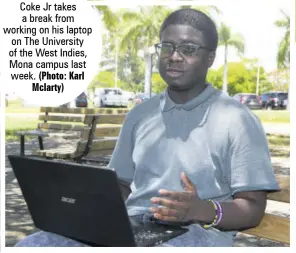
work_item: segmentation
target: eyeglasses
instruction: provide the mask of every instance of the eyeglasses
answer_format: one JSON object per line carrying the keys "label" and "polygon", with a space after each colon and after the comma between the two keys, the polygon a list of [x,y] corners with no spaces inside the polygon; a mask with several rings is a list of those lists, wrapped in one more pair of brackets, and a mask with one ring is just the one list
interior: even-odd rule
{"label": "eyeglasses", "polygon": [[211,50],[210,49],[204,46],[193,44],[184,44],[176,45],[169,43],[159,43],[154,45],[156,50],[157,55],[161,58],[166,58],[171,56],[176,50],[183,58],[194,57],[196,56],[199,48],[203,48],[209,50]]}

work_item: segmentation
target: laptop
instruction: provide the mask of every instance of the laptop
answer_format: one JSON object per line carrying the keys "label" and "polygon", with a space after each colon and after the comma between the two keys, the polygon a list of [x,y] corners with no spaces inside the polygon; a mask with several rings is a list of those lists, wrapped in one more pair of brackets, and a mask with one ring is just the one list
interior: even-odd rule
{"label": "laptop", "polygon": [[8,155],[9,159],[27,205],[35,226],[42,230],[58,234],[81,242],[90,246],[112,246],[116,247],[135,246],[145,247],[146,246],[154,246],[186,233],[188,229],[177,224],[161,224],[154,219],[148,214],[143,214],[129,217],[126,208],[120,187],[120,182],[114,170],[103,167],[47,159],[40,157]]}

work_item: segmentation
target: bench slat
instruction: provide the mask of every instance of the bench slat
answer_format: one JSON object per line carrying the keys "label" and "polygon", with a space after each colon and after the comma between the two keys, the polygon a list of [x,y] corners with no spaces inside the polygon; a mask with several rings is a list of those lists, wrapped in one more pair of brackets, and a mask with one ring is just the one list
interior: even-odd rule
{"label": "bench slat", "polygon": [[76,116],[78,115],[73,116],[57,115],[39,115],[39,120],[44,121],[51,121],[68,122],[83,123],[85,120],[85,116]]}
{"label": "bench slat", "polygon": [[39,127],[40,129],[44,129],[63,130],[80,131],[84,130],[86,127],[82,125],[76,125],[66,124],[50,123],[39,123]]}
{"label": "bench slat", "polygon": [[290,177],[288,176],[276,174],[276,178],[281,190],[282,191],[277,192],[269,193],[267,197],[270,200],[278,201],[281,202],[290,203]]}
{"label": "bench slat", "polygon": [[28,136],[38,136],[47,137],[49,136],[48,132],[45,132],[39,129],[35,129],[37,130],[21,131],[16,132],[16,135],[21,136],[23,135]]}
{"label": "bench slat", "polygon": [[118,136],[121,128],[121,126],[107,127],[102,127],[98,125],[97,126],[95,134],[95,137],[109,137]]}
{"label": "bench slat", "polygon": [[64,159],[70,159],[76,157],[77,155],[76,151],[73,149],[62,149],[56,148],[58,149],[40,150],[36,151],[36,154],[40,156],[51,157],[51,158]]}
{"label": "bench slat", "polygon": [[105,114],[101,114],[97,116],[99,116],[98,124],[122,124],[124,120],[126,115],[124,114],[115,114],[111,115]]}
{"label": "bench slat", "polygon": [[[111,137],[107,138],[108,137],[104,138],[94,139],[93,141],[89,152],[91,152],[103,150],[111,150],[115,148],[116,142],[118,138],[116,137]],[[84,151],[87,144],[87,141],[80,141],[78,145],[78,152],[82,152]]]}
{"label": "bench slat", "polygon": [[41,107],[40,110],[41,113],[59,113],[78,114],[125,114],[129,112],[129,110],[127,109],[118,109],[98,108],[75,108],[57,107]]}
{"label": "bench slat", "polygon": [[265,238],[276,241],[285,243],[290,244],[290,222],[289,218],[281,217],[275,215],[269,214],[265,214],[265,215],[262,221],[259,226],[254,228],[243,231],[241,232],[248,234],[256,236]]}

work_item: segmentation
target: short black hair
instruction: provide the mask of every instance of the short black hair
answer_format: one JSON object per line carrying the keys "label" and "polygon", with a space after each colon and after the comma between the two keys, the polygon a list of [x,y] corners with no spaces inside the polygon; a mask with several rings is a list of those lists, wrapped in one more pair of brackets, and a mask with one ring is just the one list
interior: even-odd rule
{"label": "short black hair", "polygon": [[180,9],[171,13],[163,22],[161,26],[159,36],[161,40],[164,30],[170,25],[188,25],[192,27],[197,30],[202,32],[206,41],[207,45],[204,45],[214,51],[217,49],[218,41],[218,34],[216,26],[212,19],[204,13],[200,11],[189,8],[183,8],[185,9]]}

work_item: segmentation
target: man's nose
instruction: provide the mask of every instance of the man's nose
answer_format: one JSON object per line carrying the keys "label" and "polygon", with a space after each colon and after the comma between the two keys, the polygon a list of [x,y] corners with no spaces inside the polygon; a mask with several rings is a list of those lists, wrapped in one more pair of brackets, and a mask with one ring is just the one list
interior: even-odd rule
{"label": "man's nose", "polygon": [[180,54],[177,50],[174,50],[174,51],[170,57],[170,60],[175,61],[179,61],[183,60],[183,59]]}

